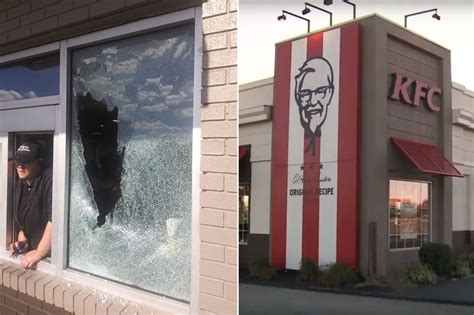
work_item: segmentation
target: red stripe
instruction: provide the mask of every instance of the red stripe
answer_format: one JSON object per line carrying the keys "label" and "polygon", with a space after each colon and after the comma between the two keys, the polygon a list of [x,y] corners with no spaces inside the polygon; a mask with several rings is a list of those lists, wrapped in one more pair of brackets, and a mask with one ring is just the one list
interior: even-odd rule
{"label": "red stripe", "polygon": [[[312,191],[312,194],[305,194],[303,197],[303,207],[302,250],[302,258],[309,258],[318,264],[319,258],[319,215],[320,161],[320,137],[316,138],[315,148],[316,153],[314,156],[311,149],[304,154],[304,182],[303,187],[304,191]],[[318,33],[308,37],[307,46],[307,59],[318,57],[322,57],[323,53],[323,33]],[[310,143],[310,139],[305,139],[303,148],[307,148]]]}
{"label": "red stripe", "polygon": [[358,184],[359,178],[358,174],[359,164],[359,123],[360,101],[359,87],[360,77],[360,26],[357,22],[341,28],[340,45],[340,84],[339,105],[338,165],[337,236],[337,261],[346,263],[355,268],[357,267],[358,237]]}
{"label": "red stripe", "polygon": [[275,70],[274,99],[273,149],[272,180],[272,205],[271,228],[271,263],[274,268],[282,269],[286,269],[286,261],[287,195],[288,161],[288,138],[289,116],[289,104],[291,81],[291,56],[292,42],[287,42],[276,47]]}

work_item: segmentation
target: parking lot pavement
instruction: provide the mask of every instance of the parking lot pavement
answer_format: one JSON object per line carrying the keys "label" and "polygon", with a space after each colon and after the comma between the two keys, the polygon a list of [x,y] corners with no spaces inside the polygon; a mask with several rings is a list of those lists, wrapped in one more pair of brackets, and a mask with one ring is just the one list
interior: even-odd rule
{"label": "parking lot pavement", "polygon": [[387,314],[392,315],[407,314],[454,315],[460,314],[467,315],[474,315],[474,306],[418,302],[402,300],[347,295],[309,291],[244,284],[240,284],[239,308],[240,306],[239,314],[329,314],[334,315],[361,314]]}

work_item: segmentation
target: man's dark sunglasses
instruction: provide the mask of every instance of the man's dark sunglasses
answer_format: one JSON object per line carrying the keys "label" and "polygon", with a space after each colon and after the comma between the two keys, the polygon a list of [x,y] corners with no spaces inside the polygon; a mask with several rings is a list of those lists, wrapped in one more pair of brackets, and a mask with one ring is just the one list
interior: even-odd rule
{"label": "man's dark sunglasses", "polygon": [[22,167],[28,167],[34,162],[32,161],[16,161],[14,162],[17,167],[19,166]]}

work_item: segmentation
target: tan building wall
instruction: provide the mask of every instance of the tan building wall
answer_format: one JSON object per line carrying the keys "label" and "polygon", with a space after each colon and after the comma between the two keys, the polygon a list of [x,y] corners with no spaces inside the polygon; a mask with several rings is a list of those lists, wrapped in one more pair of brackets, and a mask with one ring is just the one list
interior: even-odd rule
{"label": "tan building wall", "polygon": [[453,245],[459,251],[473,248],[474,244],[474,139],[474,92],[457,83],[453,83],[452,94],[453,118],[453,161],[456,166],[463,174],[465,178],[457,178],[453,179]]}
{"label": "tan building wall", "polygon": [[237,0],[212,0],[203,5],[203,26],[204,42],[202,114],[202,144],[201,211],[200,222],[201,244],[200,289],[199,302],[201,314],[236,314],[238,293],[237,256],[237,93]]}

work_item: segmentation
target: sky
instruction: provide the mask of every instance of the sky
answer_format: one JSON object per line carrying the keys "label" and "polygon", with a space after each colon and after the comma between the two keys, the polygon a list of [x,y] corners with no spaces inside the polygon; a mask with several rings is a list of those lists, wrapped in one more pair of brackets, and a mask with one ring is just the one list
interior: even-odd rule
{"label": "sky", "polygon": [[[357,18],[375,13],[403,26],[405,15],[424,10],[438,8],[439,21],[432,18],[432,13],[422,14],[408,18],[408,28],[422,36],[450,50],[451,56],[452,80],[474,91],[474,0],[398,0],[353,0],[357,7]],[[286,10],[301,16],[301,12],[304,8],[304,0],[240,0],[239,4],[238,65],[239,85],[274,76],[274,55],[275,43],[297,36],[305,34],[307,30],[307,22],[290,16],[284,21],[278,21],[277,17],[282,14],[281,10]],[[333,0],[333,5],[325,6],[321,0],[307,2],[333,12],[333,25],[352,19],[352,6],[339,0]],[[311,32],[329,26],[329,14],[314,9],[305,17],[311,19]]]}

